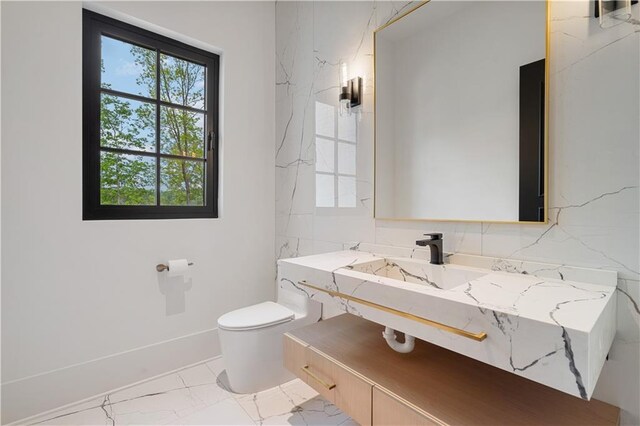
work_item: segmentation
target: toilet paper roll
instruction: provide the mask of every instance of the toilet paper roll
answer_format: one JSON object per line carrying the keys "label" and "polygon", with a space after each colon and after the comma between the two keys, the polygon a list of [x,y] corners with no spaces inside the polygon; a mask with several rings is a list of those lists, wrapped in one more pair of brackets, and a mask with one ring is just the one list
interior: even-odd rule
{"label": "toilet paper roll", "polygon": [[169,270],[168,271],[168,276],[172,277],[185,275],[188,271],[189,266],[187,259],[176,259],[174,260],[169,260],[168,263]]}

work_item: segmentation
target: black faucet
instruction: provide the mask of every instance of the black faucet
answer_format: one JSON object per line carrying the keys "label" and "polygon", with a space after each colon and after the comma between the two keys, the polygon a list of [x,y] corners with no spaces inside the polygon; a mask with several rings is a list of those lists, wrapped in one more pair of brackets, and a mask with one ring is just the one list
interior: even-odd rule
{"label": "black faucet", "polygon": [[440,265],[444,264],[443,260],[442,239],[442,233],[431,233],[423,235],[430,237],[429,239],[417,240],[416,245],[424,247],[429,246],[431,255],[430,264]]}

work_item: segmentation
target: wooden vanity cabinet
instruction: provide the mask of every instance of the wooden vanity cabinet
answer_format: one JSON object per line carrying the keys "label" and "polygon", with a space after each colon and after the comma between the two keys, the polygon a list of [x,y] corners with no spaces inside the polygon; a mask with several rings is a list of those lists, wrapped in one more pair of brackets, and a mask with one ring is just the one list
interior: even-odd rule
{"label": "wooden vanity cabinet", "polygon": [[389,348],[381,335],[383,326],[349,314],[345,314],[286,333],[284,339],[284,366],[362,425],[424,426],[441,425],[536,425],[618,425],[619,408],[596,400],[586,401],[423,341],[417,340],[414,352],[402,355]]}
{"label": "wooden vanity cabinet", "polygon": [[386,390],[374,387],[372,395],[372,403],[373,411],[372,416],[375,420],[375,425],[396,426],[430,426],[443,424],[430,416],[419,408],[414,406],[406,401],[400,399],[396,396],[387,392]]}

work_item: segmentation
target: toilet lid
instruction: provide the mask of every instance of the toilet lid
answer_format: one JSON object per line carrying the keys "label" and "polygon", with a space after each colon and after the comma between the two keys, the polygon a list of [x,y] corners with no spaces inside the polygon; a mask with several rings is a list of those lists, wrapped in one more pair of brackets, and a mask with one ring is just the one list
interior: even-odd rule
{"label": "toilet lid", "polygon": [[295,316],[294,312],[282,305],[272,302],[261,303],[232,311],[221,316],[218,320],[218,326],[223,329],[232,330],[247,330],[271,326],[287,322],[293,320]]}

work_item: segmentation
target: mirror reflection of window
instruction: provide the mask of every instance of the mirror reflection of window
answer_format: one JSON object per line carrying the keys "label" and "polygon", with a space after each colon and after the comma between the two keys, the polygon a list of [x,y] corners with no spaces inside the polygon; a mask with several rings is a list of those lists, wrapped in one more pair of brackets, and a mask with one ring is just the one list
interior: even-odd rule
{"label": "mirror reflection of window", "polygon": [[315,135],[316,158],[315,162],[316,174],[316,207],[333,208],[356,208],[356,203],[357,186],[356,173],[357,128],[355,115],[340,116],[334,106],[320,102],[316,102]]}

